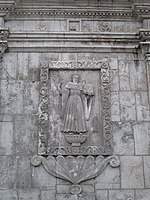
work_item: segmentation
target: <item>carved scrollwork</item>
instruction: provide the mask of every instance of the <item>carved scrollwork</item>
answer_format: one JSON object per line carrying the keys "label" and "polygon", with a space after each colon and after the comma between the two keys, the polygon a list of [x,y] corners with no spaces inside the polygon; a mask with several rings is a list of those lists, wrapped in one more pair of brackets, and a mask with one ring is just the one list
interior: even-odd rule
{"label": "carved scrollwork", "polygon": [[39,113],[39,144],[38,153],[41,155],[45,154],[47,151],[47,136],[49,129],[49,122],[48,105],[48,99],[49,101],[48,92],[48,70],[47,66],[45,66],[41,69],[40,78],[40,96]]}
{"label": "carved scrollwork", "polygon": [[85,156],[76,156],[78,157],[70,156],[65,157],[63,156],[58,156],[55,158],[52,156],[47,157],[49,158],[45,158],[41,156],[34,156],[31,160],[31,164],[36,167],[42,164],[46,171],[50,174],[54,176],[65,180],[71,183],[72,185],[70,188],[70,193],[75,194],[79,194],[82,190],[80,185],[79,184],[84,181],[94,178],[100,174],[101,174],[108,164],[113,167],[118,167],[120,164],[119,158],[115,156],[112,156],[105,158],[102,156],[95,157],[91,156],[83,157]]}

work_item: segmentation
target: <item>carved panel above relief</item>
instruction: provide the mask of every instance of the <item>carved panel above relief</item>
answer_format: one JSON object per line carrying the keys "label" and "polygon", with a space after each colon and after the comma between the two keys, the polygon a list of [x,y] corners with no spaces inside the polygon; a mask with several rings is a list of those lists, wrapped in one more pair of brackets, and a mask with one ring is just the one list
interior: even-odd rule
{"label": "carved panel above relief", "polygon": [[40,94],[39,117],[39,155],[44,155],[112,155],[111,136],[110,100],[109,68],[108,61],[103,61],[95,62],[91,61],[87,62],[85,61],[75,62],[56,62],[54,61],[41,67],[40,84]]}

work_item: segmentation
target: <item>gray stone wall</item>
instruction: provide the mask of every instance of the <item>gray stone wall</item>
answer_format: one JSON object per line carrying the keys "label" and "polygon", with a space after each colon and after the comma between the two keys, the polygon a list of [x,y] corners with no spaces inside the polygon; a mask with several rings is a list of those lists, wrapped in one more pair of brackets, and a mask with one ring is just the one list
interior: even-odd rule
{"label": "gray stone wall", "polygon": [[[128,47],[133,41],[136,47],[137,42],[136,35],[143,23],[137,18],[119,19],[121,18],[104,20],[82,19],[71,20],[65,19],[30,19],[19,17],[18,18],[12,14],[5,22],[5,27],[8,27],[10,31],[10,36],[8,40],[9,48],[5,53],[2,61],[0,64],[0,200],[77,200],[76,196],[69,193],[70,184],[66,181],[54,177],[47,173],[42,166],[36,168],[31,165],[31,157],[37,154],[38,150],[38,116],[39,94],[39,78],[41,63],[48,61],[76,61],[81,60],[98,61],[106,58],[109,60],[110,72],[111,96],[111,107],[113,154],[119,156],[121,164],[119,168],[112,168],[109,166],[98,176],[94,179],[80,183],[84,191],[78,196],[78,200],[150,200],[150,157],[149,153],[150,133],[150,128],[149,69],[147,66],[144,54],[140,48]],[[44,41],[44,36],[40,37],[38,34],[50,35],[54,32],[56,39],[59,33],[69,32],[74,21],[77,32],[92,34],[101,33],[103,37],[105,33],[116,34],[116,38],[123,34],[129,33],[125,42],[122,35],[121,43],[116,39],[118,46],[114,47],[114,43],[108,38],[104,41],[102,40],[97,43],[93,40],[83,43],[84,34],[74,47],[75,41],[68,43],[65,39],[60,41]],[[149,26],[149,21],[147,19],[143,24],[147,29]],[[74,48],[73,50],[67,49],[68,44]],[[29,37],[31,32],[34,36]],[[22,40],[17,39],[22,36]],[[89,48],[87,51],[85,45]],[[63,46],[66,45],[65,50]]]}

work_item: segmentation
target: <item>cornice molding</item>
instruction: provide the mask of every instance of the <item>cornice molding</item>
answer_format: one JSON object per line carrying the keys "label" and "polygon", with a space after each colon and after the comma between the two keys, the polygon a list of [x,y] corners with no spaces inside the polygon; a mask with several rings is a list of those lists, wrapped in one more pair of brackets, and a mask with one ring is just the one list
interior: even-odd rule
{"label": "cornice molding", "polygon": [[64,32],[60,33],[56,32],[51,33],[45,32],[30,32],[26,33],[20,32],[14,32],[16,33],[11,33],[11,34],[8,40],[9,44],[9,50],[12,51],[39,51],[39,50],[43,52],[46,51],[50,52],[55,51],[55,52],[70,51],[80,51],[84,52],[91,51],[107,51],[107,52],[113,49],[120,49],[124,50],[126,49],[130,49],[134,50],[138,47],[139,43],[139,37],[137,34],[131,33],[114,33],[110,32],[98,33],[92,33],[72,32]]}
{"label": "cornice molding", "polygon": [[53,17],[58,18],[70,18],[74,17],[83,18],[110,18],[108,17],[114,18],[118,17],[123,18],[129,18],[133,17],[133,15],[132,10],[124,10],[120,9],[104,10],[92,8],[66,8],[62,7],[64,8],[45,8],[41,9],[37,8],[29,8],[15,9],[14,12],[11,12],[11,18],[29,18],[27,19],[43,17],[49,18]]}

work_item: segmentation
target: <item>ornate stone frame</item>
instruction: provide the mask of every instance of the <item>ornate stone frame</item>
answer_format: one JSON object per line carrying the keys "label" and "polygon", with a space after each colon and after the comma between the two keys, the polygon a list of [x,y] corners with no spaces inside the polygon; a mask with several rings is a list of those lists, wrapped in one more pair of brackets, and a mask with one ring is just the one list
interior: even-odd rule
{"label": "ornate stone frame", "polygon": [[[102,101],[102,112],[103,134],[103,146],[99,146],[89,147],[81,150],[81,152],[75,151],[70,155],[112,155],[112,151],[111,130],[111,113],[110,84],[110,80],[109,65],[108,61],[102,61],[70,61],[66,62],[60,61],[50,61],[50,63],[44,64],[43,64],[41,69],[40,72],[40,94],[39,115],[39,137],[38,154],[41,155],[48,155],[47,150],[47,138],[49,127],[49,115],[48,111],[49,97],[49,70],[53,69],[54,70],[58,69],[59,70],[65,69],[72,70],[77,70],[81,69],[88,70],[100,70],[101,78],[101,87],[102,95],[101,93]],[[68,155],[67,150],[65,150],[69,147],[63,148],[59,147],[51,150],[50,156],[51,155]]]}

